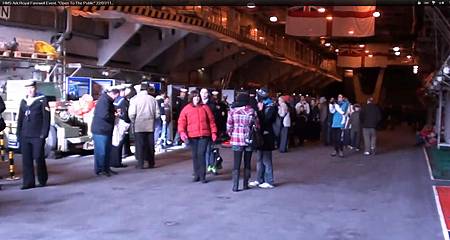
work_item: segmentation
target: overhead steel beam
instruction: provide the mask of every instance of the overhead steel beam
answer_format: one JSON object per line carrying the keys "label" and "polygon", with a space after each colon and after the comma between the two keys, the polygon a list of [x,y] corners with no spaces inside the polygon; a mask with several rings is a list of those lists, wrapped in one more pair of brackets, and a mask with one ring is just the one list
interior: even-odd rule
{"label": "overhead steel beam", "polygon": [[320,84],[319,84],[318,88],[321,89],[325,88],[326,87],[330,84],[334,82],[336,82],[334,81],[336,80],[329,78],[327,79]]}
{"label": "overhead steel beam", "polygon": [[182,30],[174,29],[167,29],[163,28],[158,31],[150,28],[142,28],[141,33],[142,33],[141,42],[141,46],[133,49],[129,51],[131,62],[133,67],[138,70],[142,69],[145,66],[153,60],[180,40],[184,38],[188,33],[188,32]]}
{"label": "overhead steel beam", "polygon": [[204,36],[193,34],[189,34],[181,41],[180,41],[164,53],[164,58],[161,63],[161,72],[169,72],[177,67],[184,62],[189,62],[196,56],[203,51],[204,51],[207,46],[213,42],[213,39]]}
{"label": "overhead steel beam", "polygon": [[292,66],[287,64],[280,63],[267,58],[257,58],[250,62],[245,66],[241,67],[239,70],[239,75],[241,79],[255,80],[263,84],[267,84],[275,79],[276,79],[292,70]]}
{"label": "overhead steel beam", "polygon": [[122,47],[142,26],[142,24],[139,24],[126,22],[118,26],[113,22],[110,22],[109,27],[109,38],[105,40],[100,40],[98,43],[97,53],[98,59],[98,66],[105,66],[111,59]]}
{"label": "overhead steel beam", "polygon": [[255,57],[258,55],[254,53],[248,53],[244,55],[238,54],[236,54],[221,61],[215,64],[211,67],[210,76],[210,78],[212,81],[220,79],[224,77],[230,73],[231,72],[233,72],[243,65],[247,63]]}
{"label": "overhead steel beam", "polygon": [[313,78],[307,82],[305,81],[303,85],[304,86],[308,88],[317,88],[318,84],[319,86],[321,82],[325,80],[329,78],[329,77],[323,75],[319,75],[314,78]]}
{"label": "overhead steel beam", "polygon": [[198,69],[202,68],[206,68],[241,51],[240,48],[232,44],[225,43],[220,41],[217,41],[210,44],[203,50],[202,54],[197,55],[192,58],[197,60],[186,61],[178,66],[176,70],[178,72],[187,72]]}

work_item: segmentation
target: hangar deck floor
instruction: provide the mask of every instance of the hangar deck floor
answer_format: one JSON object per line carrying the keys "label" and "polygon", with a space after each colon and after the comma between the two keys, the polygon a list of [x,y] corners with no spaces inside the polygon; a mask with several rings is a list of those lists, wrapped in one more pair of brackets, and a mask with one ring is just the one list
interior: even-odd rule
{"label": "hangar deck floor", "polygon": [[[119,170],[119,175],[108,178],[93,176],[93,156],[73,157],[48,161],[49,175],[49,187],[20,191],[21,181],[7,183],[0,192],[0,236],[6,239],[194,239],[340,239],[443,239],[427,166],[421,148],[413,147],[414,137],[411,131],[403,128],[393,131],[379,133],[380,146],[378,155],[365,157],[360,153],[348,153],[345,159],[329,157],[330,148],[317,145],[294,149],[284,154],[274,152],[274,173],[277,186],[271,190],[255,189],[233,193],[231,189],[231,153],[229,149],[221,150],[225,160],[223,174],[209,177],[209,184],[191,183],[192,166],[189,151],[173,152],[157,156],[157,169],[137,170],[132,166]],[[2,172],[6,171],[3,164]]]}

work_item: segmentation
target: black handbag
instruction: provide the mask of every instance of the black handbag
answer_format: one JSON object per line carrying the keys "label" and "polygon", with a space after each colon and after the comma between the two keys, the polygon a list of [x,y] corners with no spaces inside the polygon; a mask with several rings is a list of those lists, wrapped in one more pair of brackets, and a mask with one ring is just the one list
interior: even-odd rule
{"label": "black handbag", "polygon": [[6,128],[6,124],[3,118],[3,117],[0,116],[0,131],[2,131]]}
{"label": "black handbag", "polygon": [[263,137],[260,131],[256,128],[255,124],[252,124],[250,131],[250,138],[248,141],[250,146],[254,149],[258,149],[262,147],[264,143]]}

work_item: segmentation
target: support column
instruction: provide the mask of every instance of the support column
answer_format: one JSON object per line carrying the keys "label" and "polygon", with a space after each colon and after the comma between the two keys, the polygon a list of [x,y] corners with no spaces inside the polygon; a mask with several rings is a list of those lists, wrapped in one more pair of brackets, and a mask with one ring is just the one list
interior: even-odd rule
{"label": "support column", "polygon": [[[353,77],[353,83],[356,100],[357,102],[361,103],[365,103],[370,96],[371,95],[365,94],[363,93],[359,76],[358,74],[354,74]],[[379,103],[379,102],[381,95],[384,76],[385,70],[385,68],[382,68],[379,73],[377,79],[375,88],[373,93],[371,94],[373,98],[375,103]]]}
{"label": "support column", "polygon": [[443,107],[444,115],[444,125],[443,123],[444,129],[444,139],[445,143],[450,144],[450,91],[447,91],[445,95],[445,99]]}

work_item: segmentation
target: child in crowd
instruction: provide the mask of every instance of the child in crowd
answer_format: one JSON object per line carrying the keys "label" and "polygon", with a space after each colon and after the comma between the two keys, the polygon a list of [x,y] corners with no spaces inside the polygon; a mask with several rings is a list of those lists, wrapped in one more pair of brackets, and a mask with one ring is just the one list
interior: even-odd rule
{"label": "child in crowd", "polygon": [[357,151],[361,150],[360,149],[361,135],[360,114],[360,110],[361,108],[359,104],[355,104],[351,107],[353,108],[352,113],[351,113],[349,118],[350,130],[350,137],[351,141],[350,148],[353,149],[353,148]]}

